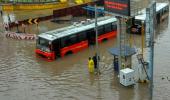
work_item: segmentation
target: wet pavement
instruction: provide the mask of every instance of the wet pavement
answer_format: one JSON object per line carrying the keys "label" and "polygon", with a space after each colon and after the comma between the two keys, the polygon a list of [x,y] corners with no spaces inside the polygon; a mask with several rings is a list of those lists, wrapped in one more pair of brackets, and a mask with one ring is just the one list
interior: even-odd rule
{"label": "wet pavement", "polygon": [[[131,87],[123,87],[119,82],[116,74],[113,69],[112,63],[113,57],[109,54],[107,50],[111,47],[116,46],[116,38],[103,43],[99,45],[99,49],[101,57],[101,74],[100,76],[88,74],[87,61],[88,57],[93,55],[95,51],[95,47],[92,46],[82,51],[72,55],[57,59],[57,60],[52,62],[48,62],[36,57],[34,52],[35,48],[35,41],[26,41],[14,40],[5,38],[4,34],[0,33],[0,100],[149,100],[149,90],[147,84],[137,84]],[[166,21],[158,27],[155,46],[154,69],[154,79],[153,100],[169,100],[170,88],[170,70],[169,66],[170,60],[170,25],[167,26]],[[140,43],[141,35],[134,35],[134,44],[137,48],[141,48],[141,41]],[[136,57],[135,55],[134,58],[133,65],[137,64]],[[48,25],[49,27],[54,28],[53,25]],[[45,21],[43,27],[46,28]]]}

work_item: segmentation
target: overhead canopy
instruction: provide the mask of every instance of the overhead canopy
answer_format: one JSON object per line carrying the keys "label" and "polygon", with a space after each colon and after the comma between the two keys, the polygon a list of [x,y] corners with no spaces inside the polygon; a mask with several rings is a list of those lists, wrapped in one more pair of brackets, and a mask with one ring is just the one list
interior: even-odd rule
{"label": "overhead canopy", "polygon": [[[123,56],[131,56],[135,54],[136,52],[135,48],[132,48],[128,46],[123,46],[123,47],[125,50],[125,52]],[[108,51],[114,56],[118,56],[120,53],[120,49],[117,47],[113,48],[110,48]]]}

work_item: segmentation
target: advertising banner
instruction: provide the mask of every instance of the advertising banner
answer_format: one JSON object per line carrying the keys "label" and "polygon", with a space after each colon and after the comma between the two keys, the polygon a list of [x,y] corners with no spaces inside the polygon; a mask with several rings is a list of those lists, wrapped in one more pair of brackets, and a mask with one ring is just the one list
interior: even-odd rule
{"label": "advertising banner", "polygon": [[130,16],[130,0],[104,0],[104,5],[105,11],[106,11],[120,15],[126,16]]}

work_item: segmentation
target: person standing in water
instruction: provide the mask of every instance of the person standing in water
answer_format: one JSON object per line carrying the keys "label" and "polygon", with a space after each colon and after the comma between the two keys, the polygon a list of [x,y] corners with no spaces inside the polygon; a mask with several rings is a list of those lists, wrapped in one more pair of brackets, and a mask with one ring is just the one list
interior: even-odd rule
{"label": "person standing in water", "polygon": [[90,57],[89,56],[88,65],[88,69],[90,73],[94,73],[94,62],[92,58]]}

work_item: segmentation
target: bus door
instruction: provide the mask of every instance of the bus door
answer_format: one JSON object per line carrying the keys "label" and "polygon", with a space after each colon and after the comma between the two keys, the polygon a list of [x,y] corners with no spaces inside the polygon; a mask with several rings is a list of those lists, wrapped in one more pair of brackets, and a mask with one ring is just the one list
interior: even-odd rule
{"label": "bus door", "polygon": [[57,40],[53,40],[52,43],[51,48],[52,46],[52,51],[56,52],[55,53],[55,56],[60,56],[60,52],[61,44],[61,39],[55,39]]}
{"label": "bus door", "polygon": [[77,42],[89,41],[88,40],[86,31],[83,31],[77,34]]}

